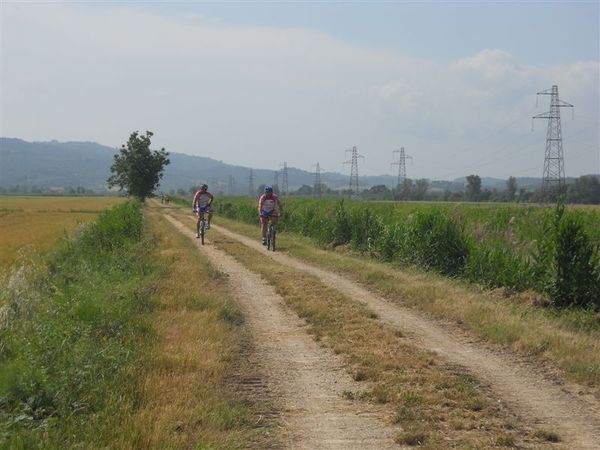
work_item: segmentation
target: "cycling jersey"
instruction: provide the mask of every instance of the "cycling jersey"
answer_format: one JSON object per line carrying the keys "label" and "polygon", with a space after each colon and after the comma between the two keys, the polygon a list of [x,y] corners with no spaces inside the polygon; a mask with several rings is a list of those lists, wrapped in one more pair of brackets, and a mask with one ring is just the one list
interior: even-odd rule
{"label": "cycling jersey", "polygon": [[264,212],[272,215],[276,214],[276,206],[279,198],[276,194],[272,194],[268,196],[264,193],[259,199],[259,207],[261,214]]}
{"label": "cycling jersey", "polygon": [[211,203],[213,199],[213,195],[210,192],[206,191],[197,191],[194,196],[193,205],[193,207],[201,207],[203,208],[207,206]]}

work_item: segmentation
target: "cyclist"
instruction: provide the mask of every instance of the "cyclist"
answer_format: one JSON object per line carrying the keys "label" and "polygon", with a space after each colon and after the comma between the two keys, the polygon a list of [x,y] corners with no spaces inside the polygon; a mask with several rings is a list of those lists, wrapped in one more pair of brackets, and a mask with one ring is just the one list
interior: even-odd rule
{"label": "cyclist", "polygon": [[200,236],[199,232],[200,230],[200,223],[203,218],[204,214],[207,213],[207,223],[206,230],[210,229],[210,226],[212,218],[212,209],[213,195],[207,190],[208,188],[207,184],[203,184],[194,196],[192,205],[193,211],[197,216],[197,232],[196,237],[199,238]]}
{"label": "cyclist", "polygon": [[264,194],[262,194],[258,201],[258,211],[262,228],[262,237],[263,245],[267,245],[267,241],[266,237],[269,218],[270,217],[274,225],[276,224],[280,215],[283,214],[283,205],[279,198],[279,196],[273,192],[273,187],[270,185],[265,185],[264,190]]}

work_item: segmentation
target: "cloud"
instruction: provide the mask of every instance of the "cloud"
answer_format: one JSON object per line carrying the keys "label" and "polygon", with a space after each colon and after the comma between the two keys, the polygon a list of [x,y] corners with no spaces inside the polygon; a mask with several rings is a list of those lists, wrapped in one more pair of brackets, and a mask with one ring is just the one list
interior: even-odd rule
{"label": "cloud", "polygon": [[[479,53],[448,63],[416,58],[351,44],[314,30],[299,28],[273,28],[227,24],[215,19],[171,10],[159,12],[126,6],[104,6],[61,4],[4,4],[2,20],[2,101],[1,134],[29,139],[93,140],[117,146],[135,129],[155,131],[155,144],[171,150],[214,157],[228,162],[274,169],[283,161],[307,169],[318,160],[325,170],[342,170],[343,149],[356,144],[366,156],[365,173],[386,173],[393,150],[403,145],[415,156],[414,177],[431,177],[475,171],[474,161],[498,156],[497,150],[528,132],[537,92],[557,83],[566,100],[576,105],[579,122],[565,126],[565,149],[581,159],[566,167],[569,174],[585,173],[598,162],[598,130],[591,125],[598,122],[599,62],[590,61],[542,66],[520,64],[510,54],[498,49],[482,49]],[[530,143],[529,151],[487,168],[485,174],[505,176],[529,166],[542,165],[544,134],[539,132],[516,141],[518,146]],[[571,130],[580,132],[580,144],[567,144]],[[504,133],[488,138],[513,121]]]}

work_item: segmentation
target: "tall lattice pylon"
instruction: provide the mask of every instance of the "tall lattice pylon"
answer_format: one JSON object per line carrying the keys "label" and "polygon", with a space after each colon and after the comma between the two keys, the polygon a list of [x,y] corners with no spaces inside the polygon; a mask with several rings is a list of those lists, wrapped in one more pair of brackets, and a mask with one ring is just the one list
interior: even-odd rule
{"label": "tall lattice pylon", "polygon": [[282,177],[282,183],[281,192],[285,195],[289,194],[288,193],[288,169],[287,162],[283,162]]}
{"label": "tall lattice pylon", "polygon": [[228,178],[228,195],[233,196],[235,191],[235,181],[234,177],[230,174]]}
{"label": "tall lattice pylon", "polygon": [[569,107],[573,108],[573,105],[559,99],[558,89],[558,85],[554,85],[549,89],[538,92],[537,95],[550,95],[550,111],[533,116],[532,119],[548,119],[543,179],[542,192],[546,199],[552,193],[556,187],[559,193],[564,189],[565,183],[564,157],[563,150],[560,110],[561,107]]}
{"label": "tall lattice pylon", "polygon": [[357,147],[353,145],[353,148],[346,150],[346,153],[351,151],[351,159],[343,163],[351,165],[350,174],[350,179],[349,186],[351,197],[355,198],[359,196],[359,185],[358,162],[358,158],[362,158],[365,159],[363,155],[358,154]]}
{"label": "tall lattice pylon", "polygon": [[254,178],[253,171],[254,170],[250,169],[250,173],[248,179],[248,191],[250,196],[254,196],[256,194],[254,186]]}
{"label": "tall lattice pylon", "polygon": [[394,154],[398,153],[398,160],[391,163],[391,166],[398,165],[398,172],[397,183],[396,188],[399,189],[406,178],[406,159],[412,159],[412,157],[405,154],[405,150],[404,147],[401,147],[400,150],[394,150],[393,153]]}
{"label": "tall lattice pylon", "polygon": [[313,196],[317,198],[321,198],[322,194],[321,176],[320,169],[320,164],[317,162],[315,166],[316,167],[315,171],[315,175],[313,191]]}

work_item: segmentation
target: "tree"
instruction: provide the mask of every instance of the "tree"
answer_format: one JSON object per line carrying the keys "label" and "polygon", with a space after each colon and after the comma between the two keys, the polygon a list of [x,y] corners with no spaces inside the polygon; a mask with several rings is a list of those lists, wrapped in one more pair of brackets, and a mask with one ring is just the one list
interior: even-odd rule
{"label": "tree", "polygon": [[508,178],[507,183],[507,200],[512,203],[515,199],[516,193],[518,188],[517,185],[517,181],[515,177],[512,176]]}
{"label": "tree", "polygon": [[163,176],[164,167],[170,163],[167,157],[169,153],[163,148],[153,151],[149,149],[153,132],[147,131],[145,136],[136,131],[131,134],[127,143],[121,147],[120,154],[114,155],[114,162],[110,169],[113,174],[107,180],[109,187],[119,186],[120,190],[125,189],[129,195],[133,195],[143,201],[154,192]]}
{"label": "tree", "polygon": [[470,175],[465,179],[467,180],[466,193],[467,199],[471,201],[478,201],[481,193],[481,178],[477,175]]}
{"label": "tree", "polygon": [[387,186],[383,185],[376,185],[366,190],[362,191],[361,195],[364,199],[373,200],[392,200],[392,192]]}
{"label": "tree", "polygon": [[417,179],[415,182],[414,192],[413,196],[415,200],[424,200],[426,194],[429,187],[429,181],[426,179]]}

